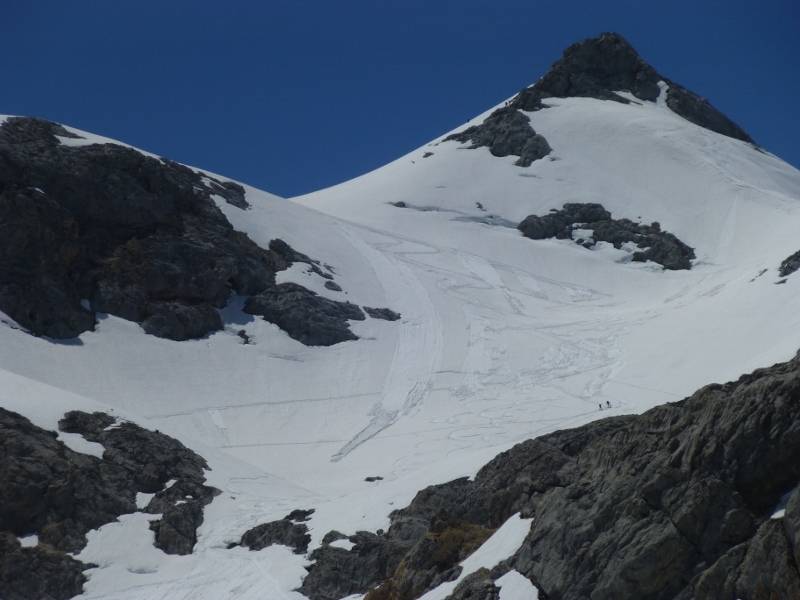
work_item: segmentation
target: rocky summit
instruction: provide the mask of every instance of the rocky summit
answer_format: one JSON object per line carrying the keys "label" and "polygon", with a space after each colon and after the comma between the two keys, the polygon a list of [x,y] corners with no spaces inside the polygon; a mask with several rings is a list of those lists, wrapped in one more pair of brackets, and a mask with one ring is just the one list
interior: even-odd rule
{"label": "rocky summit", "polygon": [[[799,275],[800,171],[756,145],[747,133],[703,98],[662,75],[619,34],[607,33],[569,46],[545,74],[519,73],[531,85],[467,122],[378,169],[291,200],[96,135],[42,119],[0,116],[0,599],[229,600],[793,600],[800,597],[800,436]],[[316,139],[321,112],[311,120],[286,112],[302,140]],[[533,34],[525,47],[558,57]],[[206,138],[228,123],[221,120],[201,131]],[[311,177],[299,158],[291,173]],[[265,174],[276,167],[252,157]]]}
{"label": "rocky summit", "polygon": [[546,98],[586,97],[628,104],[633,101],[619,93],[628,92],[640,101],[655,102],[660,96],[664,85],[666,105],[677,114],[695,124],[715,132],[750,143],[755,142],[744,130],[710,104],[707,100],[662,76],[637,53],[627,40],[617,33],[605,33],[597,37],[574,44],[565,50],[563,56],[533,85],[522,90],[505,106],[496,110],[482,123],[446,137],[445,141],[471,142],[471,148],[488,147],[492,154],[499,157],[514,155],[519,157],[515,165],[525,167],[551,153],[551,148],[546,139],[530,126],[523,111],[537,111],[548,107]]}

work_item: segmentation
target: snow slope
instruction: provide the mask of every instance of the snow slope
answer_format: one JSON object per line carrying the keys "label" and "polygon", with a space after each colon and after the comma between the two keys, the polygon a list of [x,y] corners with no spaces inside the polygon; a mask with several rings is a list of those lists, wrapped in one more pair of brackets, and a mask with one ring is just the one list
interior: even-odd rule
{"label": "snow slope", "polygon": [[[170,557],[153,548],[144,514],[128,515],[94,533],[80,557],[101,565],[90,573],[86,598],[296,598],[306,559],[278,546],[259,552],[224,548],[250,526],[283,516],[293,508],[317,508],[310,523],[314,547],[331,528],[348,533],[387,526],[389,511],[406,504],[420,487],[473,473],[487,460],[520,440],[610,415],[636,412],[681,398],[710,381],[729,380],[748,370],[787,358],[799,348],[800,314],[795,307],[800,275],[776,286],[778,263],[800,247],[800,172],[770,154],[693,125],[658,103],[622,104],[585,98],[553,99],[551,108],[530,114],[532,126],[548,139],[554,154],[522,169],[513,160],[437,140],[382,168],[341,185],[289,201],[247,187],[248,212],[219,203],[233,225],[264,246],[279,236],[298,250],[333,266],[343,293],[326,290],[318,276],[297,268],[280,275],[332,298],[394,309],[404,315],[398,323],[370,319],[352,324],[360,340],[325,348],[306,348],[274,326],[242,313],[235,299],[225,311],[227,330],[201,340],[176,342],[145,335],[137,325],[111,316],[72,343],[53,343],[0,324],[0,403],[51,429],[66,409],[102,409],[173,435],[206,457],[211,467],[210,482],[224,491],[208,508],[195,555]],[[624,262],[625,253],[608,248],[591,252],[568,241],[526,239],[508,224],[567,202],[600,202],[616,216],[657,222],[696,249],[698,259],[692,271],[662,271],[658,265]],[[235,333],[244,328],[256,343],[244,346]],[[525,587],[509,578],[505,595]]]}

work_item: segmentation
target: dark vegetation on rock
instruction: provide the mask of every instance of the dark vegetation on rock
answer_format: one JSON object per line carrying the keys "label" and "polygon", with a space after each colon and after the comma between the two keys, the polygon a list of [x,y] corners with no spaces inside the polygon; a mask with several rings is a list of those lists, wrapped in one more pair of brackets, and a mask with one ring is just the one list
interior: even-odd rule
{"label": "dark vegetation on rock", "polygon": [[[243,188],[234,182],[221,181],[168,160],[153,158],[118,144],[95,144],[73,147],[61,144],[58,137],[78,137],[56,124],[32,118],[10,118],[0,126],[0,309],[33,334],[61,339],[74,337],[95,327],[97,313],[107,313],[139,323],[147,333],[175,340],[197,339],[224,327],[218,309],[225,306],[232,294],[250,297],[266,292],[273,303],[284,292],[305,305],[296,314],[298,319],[311,314],[324,331],[317,337],[312,330],[293,337],[322,345],[355,338],[353,333],[333,335],[329,331],[347,329],[338,315],[353,313],[349,305],[320,307],[314,293],[275,285],[275,273],[297,262],[307,263],[311,271],[330,281],[332,270],[276,239],[265,250],[233,228],[212,198],[219,195],[232,205],[247,208]],[[305,327],[283,313],[276,324],[295,332]]]}
{"label": "dark vegetation on rock", "polygon": [[[652,409],[642,415],[611,418],[523,442],[487,463],[473,480],[461,479],[421,490],[408,507],[391,514],[392,525],[384,536],[361,532],[349,539],[357,544],[351,551],[323,547],[315,552],[302,592],[314,600],[331,600],[384,584],[369,594],[371,599],[417,598],[424,583],[409,596],[403,596],[396,582],[432,582],[431,573],[444,574],[421,548],[442,530],[442,523],[491,531],[517,512],[533,519],[530,532],[519,551],[505,563],[529,578],[545,598],[564,600],[639,598],[646,600],[714,600],[741,598],[756,600],[800,597],[800,461],[800,355],[787,362],[756,371],[730,383],[708,385],[684,400]],[[474,549],[476,539],[462,532],[455,539],[452,557]],[[770,518],[783,498],[786,515],[778,519]]]}
{"label": "dark vegetation on rock", "polygon": [[409,550],[389,577],[380,586],[367,593],[364,600],[412,600],[444,582],[456,579],[462,573],[459,563],[484,543],[494,531],[480,525],[459,521],[448,521],[438,516],[433,518],[427,533]]}
{"label": "dark vegetation on rock", "polygon": [[779,275],[782,277],[786,277],[800,269],[800,251],[798,251],[783,260],[779,268]]}
{"label": "dark vegetation on rock", "polygon": [[395,321],[401,318],[400,314],[387,308],[375,308],[364,306],[363,308],[366,313],[372,318],[376,319],[380,319],[390,321]]}
{"label": "dark vegetation on rock", "polygon": [[534,161],[548,155],[551,149],[545,138],[535,132],[531,126],[529,117],[511,106],[498,109],[491,114],[484,122],[479,125],[472,126],[463,131],[448,136],[444,141],[457,141],[463,143],[471,143],[470,148],[488,147],[492,155],[499,157],[512,155],[520,157],[514,164],[518,166],[527,167]]}
{"label": "dark vegetation on rock", "polygon": [[573,230],[580,229],[593,230],[591,239],[575,239],[576,242],[590,249],[598,242],[608,242],[618,249],[627,243],[634,243],[640,249],[632,253],[631,260],[638,262],[654,261],[669,270],[691,269],[691,260],[695,258],[694,250],[669,232],[663,231],[657,221],[647,225],[624,219],[613,219],[610,214],[602,205],[595,203],[567,203],[561,209],[542,216],[531,215],[525,218],[517,227],[526,237],[536,240],[552,238],[561,239],[574,239]]}
{"label": "dark vegetation on rock", "polygon": [[492,572],[484,568],[482,568],[464,578],[456,587],[456,588],[447,600],[499,600],[500,596],[500,588],[496,586],[494,582],[496,578]]}
{"label": "dark vegetation on rock", "polygon": [[[65,552],[78,552],[86,545],[86,532],[118,519],[119,515],[136,512],[136,492],[156,493],[144,511],[164,514],[152,526],[155,532],[155,545],[169,554],[190,554],[196,541],[196,530],[203,520],[203,508],[219,491],[205,484],[206,461],[176,440],[156,431],[150,431],[128,422],[116,424],[114,418],[104,413],[68,412],[59,423],[61,431],[81,434],[85,439],[104,445],[103,459],[73,451],[57,439],[57,435],[36,426],[23,416],[0,408],[0,518],[0,585],[0,597],[24,597],[25,590],[37,592],[27,597],[68,597],[79,592],[84,579],[80,572],[89,567],[66,556]],[[38,535],[39,545],[35,548],[19,548],[15,538],[32,534]],[[166,483],[175,479],[174,485],[165,489]],[[14,575],[24,570],[25,577]],[[57,593],[47,590],[64,590]]]}

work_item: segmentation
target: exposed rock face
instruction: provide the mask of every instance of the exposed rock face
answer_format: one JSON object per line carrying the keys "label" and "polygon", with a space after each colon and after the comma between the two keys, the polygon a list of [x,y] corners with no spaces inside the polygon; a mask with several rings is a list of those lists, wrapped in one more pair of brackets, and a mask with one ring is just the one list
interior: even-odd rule
{"label": "exposed rock face", "polygon": [[308,265],[310,271],[330,281],[334,278],[329,268],[323,268],[320,261],[313,259],[306,255],[297,251],[281,239],[274,239],[270,241],[269,249],[285,259],[287,264],[300,263],[304,263]]}
{"label": "exposed rock face", "polygon": [[309,572],[298,591],[312,600],[336,600],[352,594],[363,593],[387,578],[395,570],[410,546],[406,541],[366,532],[358,532],[347,539],[356,545],[349,551],[339,547],[324,545],[312,552],[309,558],[314,562],[307,568]]}
{"label": "exposed rock face", "polygon": [[416,598],[442,583],[456,579],[462,573],[459,563],[472,553],[486,541],[493,531],[480,525],[458,521],[449,521],[438,516],[432,519],[427,533],[412,546],[389,578],[378,588],[371,591],[365,596],[365,600],[406,600]]}
{"label": "exposed rock face", "polygon": [[703,98],[661,75],[640,57],[636,51],[620,34],[604,33],[599,36],[571,45],[538,82],[522,91],[506,106],[493,112],[482,124],[470,127],[445,139],[472,143],[472,148],[487,146],[494,156],[519,155],[518,166],[529,166],[532,162],[549,154],[551,150],[546,140],[531,128],[528,117],[519,111],[536,111],[548,106],[542,101],[551,97],[588,97],[628,104],[630,100],[617,93],[624,91],[643,101],[655,101],[661,93],[659,82],[664,81],[668,87],[666,103],[671,110],[693,123],[718,133],[750,143],[755,143],[747,133]]}
{"label": "exposed rock face", "polygon": [[454,140],[463,143],[472,142],[470,148],[488,147],[492,155],[499,157],[512,155],[520,157],[514,164],[518,166],[527,167],[535,160],[542,158],[550,153],[551,149],[545,138],[534,131],[530,124],[531,119],[515,108],[510,106],[501,108],[493,112],[482,124],[470,127],[461,132],[448,136],[444,141]]}
{"label": "exposed rock face", "polygon": [[[96,313],[107,313],[140,323],[146,333],[175,340],[197,339],[224,328],[219,311],[233,294],[249,297],[265,294],[250,306],[272,307],[261,311],[274,316],[274,324],[288,323],[291,335],[304,343],[326,345],[355,338],[345,320],[364,318],[357,306],[324,301],[298,284],[275,286],[275,273],[298,261],[309,265],[309,269],[333,284],[332,268],[299,252],[278,238],[264,250],[242,233],[234,230],[214,201],[216,196],[241,209],[249,208],[241,185],[219,180],[170,161],[156,159],[117,144],[63,145],[58,138],[78,138],[59,125],[32,118],[10,118],[0,126],[0,309],[33,334],[57,338],[71,338],[95,327]],[[289,316],[284,308],[297,300],[302,305]],[[297,321],[306,315],[313,320],[302,327]],[[322,324],[324,331],[313,332],[314,324]]]}
{"label": "exposed rock face", "polygon": [[20,415],[0,408],[0,482],[0,531],[8,531],[18,536],[38,533],[40,540],[59,550],[77,552],[86,544],[85,532],[114,520],[118,515],[135,511],[135,486],[131,483],[132,474],[119,466],[87,455],[76,453],[57,440],[54,433],[38,428]]}
{"label": "exposed rock face", "polygon": [[[287,265],[277,253],[259,248],[247,236],[234,230],[210,196],[215,193],[236,206],[244,203],[243,190],[235,183],[217,181],[176,163],[152,158],[117,144],[97,144],[73,147],[61,144],[56,136],[70,136],[64,128],[48,122],[29,118],[9,118],[0,128],[0,308],[32,333],[60,338],[73,337],[95,326],[94,312],[105,312],[139,322],[147,321],[151,333],[180,339],[202,335],[219,328],[219,318],[211,316],[212,309],[223,306],[232,291],[247,296],[261,291],[274,282],[274,273]],[[91,311],[81,306],[81,298],[90,300]]]}
{"label": "exposed rock face", "polygon": [[447,600],[499,600],[500,596],[500,589],[495,585],[493,575],[489,570],[484,568],[478,570],[464,578],[459,584]]}
{"label": "exposed rock face", "polygon": [[[155,534],[155,545],[168,554],[190,554],[197,540],[196,531],[203,521],[203,509],[220,491],[205,484],[204,470],[209,467],[204,459],[175,439],[160,433],[147,430],[128,422],[108,428],[115,420],[104,413],[89,413],[73,411],[66,414],[59,424],[61,431],[80,434],[88,440],[102,444],[105,448],[103,461],[119,466],[127,473],[135,492],[156,493],[144,511],[151,513],[163,513],[161,519],[151,521],[151,528]],[[175,484],[165,488],[166,484],[173,479]]]}
{"label": "exposed rock face", "polygon": [[365,316],[359,307],[349,302],[341,302],[327,299],[295,283],[281,283],[249,298],[244,305],[244,311],[250,314],[262,316],[266,320],[275,324],[285,331],[294,339],[311,346],[328,346],[344,341],[358,339],[349,327],[348,320],[364,320]]}
{"label": "exposed rock face", "polygon": [[662,78],[653,67],[646,63],[622,36],[612,33],[605,33],[597,37],[573,44],[564,51],[563,55],[537,83],[521,92],[512,102],[512,106],[528,111],[537,110],[543,107],[541,100],[548,97],[589,97],[628,103],[630,101],[614,92],[619,91],[628,91],[641,100],[655,101],[661,92],[658,83]]}
{"label": "exposed rock face", "polygon": [[782,277],[786,277],[800,269],[800,251],[798,251],[783,260],[779,268],[779,275]]}
{"label": "exposed rock face", "polygon": [[7,532],[0,532],[0,597],[4,600],[65,600],[81,593],[86,579],[82,571],[92,566],[82,563],[62,552],[43,546],[28,548],[21,547],[15,536]]}
{"label": "exposed rock face", "polygon": [[[421,490],[408,507],[392,514],[392,525],[386,535],[370,537],[379,547],[373,554],[322,547],[302,590],[314,600],[360,593],[382,571],[395,574],[403,564],[406,580],[425,575],[430,563],[417,567],[411,560],[420,542],[430,536],[442,518],[493,530],[516,512],[533,519],[529,536],[507,564],[529,578],[545,597],[559,600],[636,598],[659,600],[742,598],[757,600],[798,597],[800,590],[800,487],[800,357],[720,385],[709,385],[683,401],[658,407],[641,415],[607,419],[521,443],[488,463],[473,480],[463,479]],[[789,491],[783,518],[771,519],[776,505]],[[380,590],[391,591],[392,580],[371,593],[381,599]],[[372,556],[392,557],[377,569]],[[366,581],[355,582],[354,573],[370,573]],[[490,586],[478,587],[491,598]],[[313,577],[318,570],[328,576]],[[364,570],[354,567],[361,560]]]}
{"label": "exposed rock face", "polygon": [[395,321],[401,319],[401,315],[387,308],[375,308],[364,306],[363,309],[371,318],[391,321]]}
{"label": "exposed rock face", "polygon": [[[0,517],[0,598],[67,598],[80,593],[85,578],[81,572],[90,566],[68,557],[65,552],[78,552],[86,545],[86,533],[137,509],[135,501],[137,492],[156,493],[145,511],[164,515],[150,527],[155,531],[155,545],[168,553],[190,554],[196,541],[196,529],[203,521],[203,508],[219,491],[204,484],[205,460],[177,441],[161,433],[147,430],[131,423],[115,424],[115,419],[103,413],[68,412],[60,423],[62,431],[82,434],[85,439],[102,444],[105,448],[103,459],[75,452],[58,440],[55,433],[41,429],[19,414],[0,408]],[[15,536],[38,534],[39,544],[36,548],[21,548]],[[171,479],[175,485],[164,488]]]}
{"label": "exposed rock face", "polygon": [[[647,225],[633,222],[627,219],[613,219],[610,213],[599,204],[593,203],[567,203],[562,208],[543,216],[529,215],[517,227],[526,237],[537,240],[550,238],[565,239],[573,239],[584,247],[591,248],[598,242],[608,242],[618,249],[629,243],[635,244],[639,249],[632,253],[631,260],[638,262],[653,261],[670,270],[691,269],[691,260],[695,258],[694,250],[669,232],[662,231],[658,222]],[[575,233],[577,229],[591,231],[591,236],[576,238]]]}
{"label": "exposed rock face", "polygon": [[241,538],[240,545],[245,546],[252,550],[259,550],[275,544],[283,545],[293,548],[296,554],[306,554],[311,538],[306,525],[302,523],[296,523],[288,518],[279,520],[259,525],[245,532]]}

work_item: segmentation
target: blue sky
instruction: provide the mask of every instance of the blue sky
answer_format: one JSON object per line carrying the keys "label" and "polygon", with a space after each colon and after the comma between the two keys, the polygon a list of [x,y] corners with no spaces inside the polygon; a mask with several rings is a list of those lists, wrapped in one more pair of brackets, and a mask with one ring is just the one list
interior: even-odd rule
{"label": "blue sky", "polygon": [[39,1],[6,3],[0,21],[0,112],[41,116],[101,134],[289,196],[332,185],[377,167],[454,127],[537,79],[571,42],[605,31],[620,31],[663,74],[706,97],[747,130],[763,147],[800,166],[800,119],[795,111],[800,90],[800,9],[797,2],[773,0],[636,2],[428,0],[267,0],[259,2],[189,0]]}

